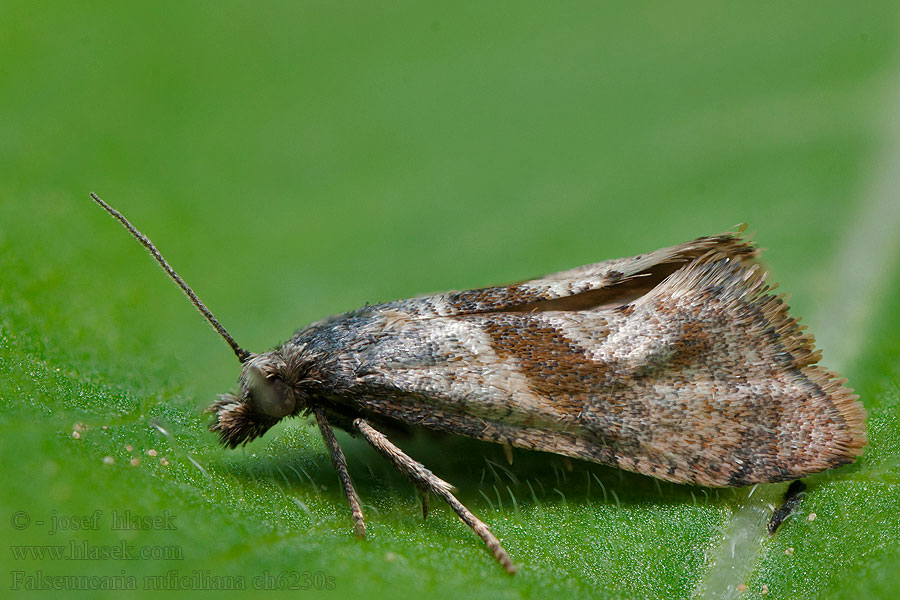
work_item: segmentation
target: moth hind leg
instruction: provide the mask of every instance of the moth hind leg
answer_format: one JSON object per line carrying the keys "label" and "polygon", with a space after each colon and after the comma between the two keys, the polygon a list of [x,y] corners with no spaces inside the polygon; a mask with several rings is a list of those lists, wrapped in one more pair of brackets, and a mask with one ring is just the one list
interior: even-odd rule
{"label": "moth hind leg", "polygon": [[769,535],[773,535],[781,525],[797,508],[801,502],[807,486],[800,480],[795,480],[789,486],[785,493],[781,506],[775,510],[767,526]]}
{"label": "moth hind leg", "polygon": [[504,568],[511,574],[516,573],[516,567],[499,541],[485,524],[473,514],[451,493],[453,486],[434,475],[420,463],[411,458],[363,419],[358,418],[353,421],[354,426],[373,447],[399,470],[408,476],[415,485],[422,490],[425,500],[429,492],[434,493],[448,503],[462,521],[466,524],[481,538]]}

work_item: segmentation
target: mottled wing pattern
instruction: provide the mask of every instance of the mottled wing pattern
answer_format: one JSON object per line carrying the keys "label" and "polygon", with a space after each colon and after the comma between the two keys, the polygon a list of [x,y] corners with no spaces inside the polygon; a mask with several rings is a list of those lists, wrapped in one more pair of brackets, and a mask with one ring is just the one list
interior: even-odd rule
{"label": "mottled wing pattern", "polygon": [[[559,310],[540,307],[522,311],[489,312],[490,301],[470,298],[461,314],[431,318],[398,310],[383,334],[391,343],[373,343],[357,370],[365,409],[400,421],[512,445],[592,460],[668,480],[714,486],[731,486],[793,479],[852,461],[865,444],[864,411],[841,379],[820,366],[812,337],[803,333],[780,297],[771,295],[757,266],[744,266],[740,260],[753,251],[732,237],[733,252],[709,251],[693,259],[685,257],[677,269],[634,300],[614,308]],[[584,267],[564,273],[585,275],[590,281],[568,280],[562,274],[541,279],[542,299],[550,295],[554,281],[572,290],[590,290],[609,268],[619,269],[634,258]],[[685,256],[688,244],[659,252],[667,256]]]}
{"label": "mottled wing pattern", "polygon": [[634,300],[651,289],[672,273],[686,264],[711,251],[742,260],[754,258],[759,252],[754,245],[740,238],[739,232],[702,237],[689,242],[636,256],[599,262],[509,285],[460,291],[399,301],[393,304],[406,313],[415,316],[444,316],[513,311],[522,312],[537,310],[582,310],[590,308],[612,308]]}

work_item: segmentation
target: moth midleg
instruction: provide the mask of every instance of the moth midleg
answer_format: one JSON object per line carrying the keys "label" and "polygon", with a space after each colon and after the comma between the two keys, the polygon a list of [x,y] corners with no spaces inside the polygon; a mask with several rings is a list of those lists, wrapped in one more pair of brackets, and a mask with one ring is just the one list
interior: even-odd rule
{"label": "moth midleg", "polygon": [[366,537],[366,527],[359,496],[354,487],[348,471],[346,460],[342,450],[324,413],[320,407],[315,407],[313,410],[321,433],[330,453],[333,465],[337,471],[351,510],[356,535],[362,538]]}
{"label": "moth midleg", "polygon": [[411,458],[363,419],[358,418],[353,421],[354,426],[376,450],[392,463],[399,470],[408,476],[425,494],[432,492],[446,501],[464,523],[468,525],[485,543],[504,568],[511,574],[516,573],[516,568],[500,542],[487,526],[466,508],[451,492],[453,486],[434,475],[420,463]]}

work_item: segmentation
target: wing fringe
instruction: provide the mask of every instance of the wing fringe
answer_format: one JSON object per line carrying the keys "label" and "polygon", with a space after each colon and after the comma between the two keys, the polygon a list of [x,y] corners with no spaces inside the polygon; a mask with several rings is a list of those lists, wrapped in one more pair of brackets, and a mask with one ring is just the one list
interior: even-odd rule
{"label": "wing fringe", "polygon": [[[767,336],[771,344],[779,350],[776,356],[784,369],[796,369],[830,400],[846,425],[844,433],[833,440],[833,448],[844,464],[861,454],[867,442],[865,423],[867,413],[853,390],[845,386],[847,380],[836,373],[816,363],[822,358],[821,351],[815,347],[815,338],[790,315],[785,294],[775,295],[771,293],[777,287],[766,284],[766,274],[758,264],[745,265],[738,259],[719,252],[710,252],[675,272],[634,304],[649,303],[661,300],[668,302],[672,300],[700,304],[714,299],[725,303],[721,311],[744,323],[758,323],[760,315],[766,326],[756,333]],[[832,462],[821,464],[823,469],[837,466]]]}

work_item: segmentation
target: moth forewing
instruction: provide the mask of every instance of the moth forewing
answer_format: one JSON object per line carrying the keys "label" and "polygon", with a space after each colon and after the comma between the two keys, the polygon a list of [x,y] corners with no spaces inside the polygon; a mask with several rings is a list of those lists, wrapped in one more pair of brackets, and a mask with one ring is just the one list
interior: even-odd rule
{"label": "moth forewing", "polygon": [[[654,396],[665,406],[650,418],[646,458],[621,458],[618,465],[663,478],[712,486],[734,486],[790,480],[852,462],[865,445],[865,413],[852,390],[844,386],[846,380],[816,364],[820,357],[812,336],[803,332],[782,297],[771,294],[757,266],[744,267],[728,256],[713,252],[675,273],[639,301],[634,311],[656,321],[681,324],[662,328],[659,335],[670,352],[666,365],[654,365],[668,388],[654,387],[655,395],[644,397],[650,407]],[[683,373],[690,378],[661,376],[663,371]],[[691,436],[676,433],[679,429],[692,432]],[[654,426],[653,419],[659,419],[661,427]]]}
{"label": "moth forewing", "polygon": [[[852,393],[835,374],[814,365],[818,358],[811,337],[802,333],[781,299],[768,293],[757,265],[742,265],[742,257],[711,251],[686,263],[634,302],[612,309],[470,312],[448,316],[427,316],[413,313],[403,322],[390,305],[372,307],[374,314],[389,310],[393,312],[390,336],[379,335],[381,321],[375,317],[357,328],[369,342],[365,351],[344,358],[360,360],[350,399],[355,408],[397,421],[529,449],[542,450],[608,464],[671,481],[712,486],[732,486],[792,479],[852,461],[864,444],[864,413]],[[419,299],[425,305],[446,307],[456,294]],[[571,289],[585,289],[582,281],[571,281]],[[535,290],[541,283],[527,282]]]}
{"label": "moth forewing", "polygon": [[436,295],[400,300],[388,305],[403,310],[411,316],[445,316],[502,312],[528,312],[547,310],[583,310],[591,308],[614,308],[626,304],[647,292],[684,265],[711,251],[715,251],[745,261],[753,260],[758,254],[758,248],[733,233],[702,237],[692,241],[631,257],[608,260],[582,266],[509,285],[451,292]]}
{"label": "moth forewing", "polygon": [[209,408],[215,417],[210,427],[232,449],[260,436],[284,417],[314,414],[349,502],[358,535],[366,534],[361,505],[331,425],[359,434],[425,492],[440,496],[482,539],[510,574],[516,567],[491,531],[451,494],[451,487],[390,442],[372,423],[391,423],[415,426],[608,464],[671,481],[722,487],[789,480],[853,461],[865,444],[865,412],[843,379],[820,366],[812,337],[802,332],[781,298],[771,294],[757,265],[747,265],[759,252],[735,232],[711,236],[637,256],[596,263],[515,284],[407,299],[367,307],[311,324],[268,353],[254,354],[241,349],[148,239],[93,193],[92,198],[125,226],[145,246],[231,346],[243,365],[237,394],[225,394]]}

